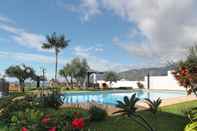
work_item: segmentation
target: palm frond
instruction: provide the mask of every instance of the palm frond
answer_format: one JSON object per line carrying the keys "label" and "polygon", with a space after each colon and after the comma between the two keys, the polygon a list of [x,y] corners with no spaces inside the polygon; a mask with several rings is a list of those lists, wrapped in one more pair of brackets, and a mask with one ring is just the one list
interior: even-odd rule
{"label": "palm frond", "polygon": [[43,43],[42,48],[44,49],[48,49],[52,48],[52,45],[48,43]]}

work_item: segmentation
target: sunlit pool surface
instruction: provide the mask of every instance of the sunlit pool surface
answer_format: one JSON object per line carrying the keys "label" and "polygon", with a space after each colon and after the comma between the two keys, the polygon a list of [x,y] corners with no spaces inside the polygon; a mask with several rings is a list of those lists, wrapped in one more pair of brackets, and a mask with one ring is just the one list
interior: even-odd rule
{"label": "sunlit pool surface", "polygon": [[136,96],[141,99],[148,98],[152,100],[156,99],[159,97],[162,99],[177,97],[184,96],[186,95],[185,91],[177,91],[159,90],[148,90],[150,91],[142,90],[123,90],[125,91],[120,90],[118,91],[97,91],[87,92],[69,93],[65,93],[64,96],[64,103],[69,103],[69,104],[73,103],[74,104],[88,102],[95,102],[100,104],[115,105],[117,100],[123,100],[124,95],[129,97],[135,93],[136,93]]}

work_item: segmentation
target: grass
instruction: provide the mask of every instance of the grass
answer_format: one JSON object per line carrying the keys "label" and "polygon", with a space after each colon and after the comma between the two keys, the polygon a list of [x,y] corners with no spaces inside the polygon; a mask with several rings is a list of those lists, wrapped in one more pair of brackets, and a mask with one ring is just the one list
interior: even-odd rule
{"label": "grass", "polygon": [[[159,131],[183,131],[184,128],[188,121],[184,114],[184,111],[190,109],[188,108],[196,107],[197,105],[197,101],[189,101],[191,102],[187,102],[173,105],[161,108],[161,110],[157,115],[157,122],[154,116],[148,112],[145,111],[141,112],[138,113],[142,114],[145,118],[145,119],[149,121],[152,126],[157,128],[158,130]],[[106,120],[101,122],[93,123],[90,126],[90,128],[96,128],[97,130],[108,131],[145,131],[145,129],[144,129],[138,125],[131,119],[126,117],[120,116],[116,116],[114,117],[110,117]]]}

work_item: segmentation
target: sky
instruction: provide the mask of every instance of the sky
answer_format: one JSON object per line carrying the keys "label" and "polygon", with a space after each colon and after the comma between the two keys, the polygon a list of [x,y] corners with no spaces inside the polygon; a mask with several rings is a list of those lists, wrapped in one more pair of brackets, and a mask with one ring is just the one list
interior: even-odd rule
{"label": "sky", "polygon": [[54,52],[49,50],[45,50],[41,48],[42,43],[46,42],[46,36],[54,32],[60,35],[63,34],[70,42],[68,47],[61,51],[59,55],[59,69],[76,57],[86,58],[91,68],[95,70],[102,71],[112,70],[118,72],[131,69],[163,66],[170,62],[175,62],[185,58],[188,48],[194,45],[197,40],[197,0],[109,0],[33,0],[29,1],[25,0],[1,0],[0,9],[0,73],[2,74],[10,65],[25,64],[32,67],[36,70],[37,74],[41,73],[41,68],[46,68],[47,76],[51,79],[54,75],[55,61]]}

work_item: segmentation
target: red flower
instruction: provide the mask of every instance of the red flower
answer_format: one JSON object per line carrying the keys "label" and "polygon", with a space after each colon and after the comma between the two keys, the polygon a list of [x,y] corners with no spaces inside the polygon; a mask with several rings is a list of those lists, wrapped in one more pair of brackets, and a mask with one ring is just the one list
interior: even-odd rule
{"label": "red flower", "polygon": [[21,131],[27,131],[29,130],[25,127],[22,127]]}
{"label": "red flower", "polygon": [[56,131],[56,127],[53,127],[48,130],[49,131]]}
{"label": "red flower", "polygon": [[82,118],[78,118],[80,119],[74,119],[72,122],[72,127],[75,128],[82,129],[84,126],[84,119]]}
{"label": "red flower", "polygon": [[75,116],[79,115],[79,112],[74,112],[73,115]]}
{"label": "red flower", "polygon": [[44,116],[42,120],[40,121],[44,124],[47,124],[49,120],[49,117],[48,116]]}

